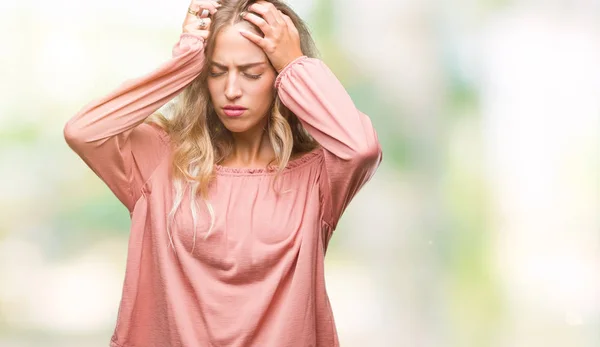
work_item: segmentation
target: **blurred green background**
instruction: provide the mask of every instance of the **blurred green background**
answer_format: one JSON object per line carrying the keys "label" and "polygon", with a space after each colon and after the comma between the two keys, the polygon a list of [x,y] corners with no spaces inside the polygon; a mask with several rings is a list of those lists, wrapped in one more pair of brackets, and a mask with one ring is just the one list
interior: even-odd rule
{"label": "blurred green background", "polygon": [[[377,174],[349,206],[330,245],[326,261],[327,281],[342,347],[384,346],[439,347],[600,347],[600,2],[596,0],[525,1],[521,0],[390,1],[293,0],[288,2],[309,22],[324,61],[334,70],[361,110],[371,116],[384,148],[384,161]],[[84,104],[111,91],[124,80],[145,74],[170,57],[189,1],[3,1],[0,7],[0,79],[0,299],[0,347],[107,346],[114,327],[124,273],[129,221],[128,212],[64,142],[62,127]]]}

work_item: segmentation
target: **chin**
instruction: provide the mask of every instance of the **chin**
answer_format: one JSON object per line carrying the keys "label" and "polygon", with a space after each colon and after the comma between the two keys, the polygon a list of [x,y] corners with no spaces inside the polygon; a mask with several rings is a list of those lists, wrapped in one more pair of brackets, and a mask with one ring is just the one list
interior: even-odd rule
{"label": "chin", "polygon": [[247,131],[250,128],[247,120],[242,119],[238,119],[226,117],[221,117],[220,120],[224,127],[229,131],[233,133],[239,133]]}
{"label": "chin", "polygon": [[242,120],[231,120],[222,122],[225,128],[230,132],[234,134],[250,133],[254,133],[254,129],[263,128],[263,125],[259,123],[254,123],[246,122]]}
{"label": "chin", "polygon": [[225,125],[225,128],[232,133],[243,133],[249,130],[249,127],[245,126],[237,125]]}
{"label": "chin", "polygon": [[236,133],[238,134],[247,132],[259,128],[264,128],[266,125],[266,119],[262,119],[258,120],[250,118],[241,117],[239,118],[234,118],[228,117],[224,115],[222,117],[220,114],[220,120],[226,129],[232,133]]}

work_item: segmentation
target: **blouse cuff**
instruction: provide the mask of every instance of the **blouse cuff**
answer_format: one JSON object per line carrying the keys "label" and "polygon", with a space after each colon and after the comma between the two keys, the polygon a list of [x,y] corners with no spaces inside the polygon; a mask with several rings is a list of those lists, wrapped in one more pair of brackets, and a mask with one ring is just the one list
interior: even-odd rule
{"label": "blouse cuff", "polygon": [[278,88],[281,82],[282,77],[289,72],[291,67],[302,61],[303,61],[309,57],[303,55],[297,58],[284,67],[282,70],[278,75],[275,81],[275,88]]}
{"label": "blouse cuff", "polygon": [[200,49],[203,49],[204,43],[204,38],[190,33],[181,33],[179,41],[174,45],[172,52],[173,57],[178,56],[189,50],[194,46],[199,45]]}

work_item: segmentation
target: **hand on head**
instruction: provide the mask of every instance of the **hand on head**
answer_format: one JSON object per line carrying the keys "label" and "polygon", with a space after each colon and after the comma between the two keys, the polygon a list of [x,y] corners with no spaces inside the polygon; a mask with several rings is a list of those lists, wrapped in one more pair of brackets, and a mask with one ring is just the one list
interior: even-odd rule
{"label": "hand on head", "polygon": [[210,15],[213,15],[221,5],[217,1],[203,0],[193,0],[190,5],[182,26],[183,33],[190,33],[195,34],[207,40],[210,33],[209,29],[211,22]]}
{"label": "hand on head", "polygon": [[244,29],[240,29],[240,33],[249,40],[257,45],[264,50],[271,63],[278,73],[282,71],[284,67],[297,58],[303,55],[301,48],[299,33],[289,16],[286,15],[269,2],[263,1],[258,1],[248,7],[249,12],[243,12],[241,15],[243,19],[257,26],[264,33],[263,37]]}
{"label": "hand on head", "polygon": [[[248,7],[248,11],[240,14],[242,19],[253,24],[261,30],[264,36],[246,29],[240,28],[239,31],[242,36],[258,46],[264,51],[271,63],[278,73],[282,71],[284,67],[303,54],[301,47],[299,33],[291,18],[278,9],[271,3],[263,0],[259,0]],[[211,18],[221,6],[220,2],[209,0],[192,0],[183,23],[183,32],[195,34],[207,40],[210,34]]]}

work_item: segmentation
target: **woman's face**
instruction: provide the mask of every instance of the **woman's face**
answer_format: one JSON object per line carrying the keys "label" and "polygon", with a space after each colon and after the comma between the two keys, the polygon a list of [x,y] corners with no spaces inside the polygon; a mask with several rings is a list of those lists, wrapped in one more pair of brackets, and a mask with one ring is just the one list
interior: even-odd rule
{"label": "woman's face", "polygon": [[242,22],[223,28],[216,38],[212,58],[207,60],[208,68],[208,87],[212,103],[219,118],[227,129],[234,133],[243,133],[264,128],[268,119],[267,115],[274,98],[274,84],[276,73],[263,50],[240,34],[238,29],[243,27],[247,30],[250,26]]}

